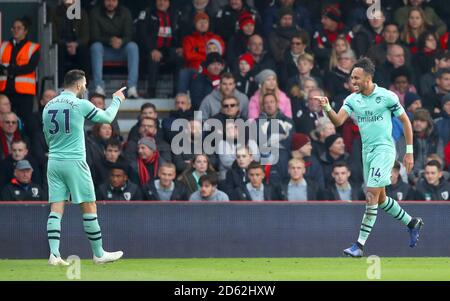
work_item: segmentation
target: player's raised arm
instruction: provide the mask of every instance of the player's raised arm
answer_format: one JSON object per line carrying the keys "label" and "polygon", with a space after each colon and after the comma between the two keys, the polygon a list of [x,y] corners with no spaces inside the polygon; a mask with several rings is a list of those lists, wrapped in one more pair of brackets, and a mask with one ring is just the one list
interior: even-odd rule
{"label": "player's raised arm", "polygon": [[414,163],[413,150],[413,135],[412,126],[410,121],[406,113],[404,112],[397,118],[399,118],[403,125],[404,132],[406,144],[406,151],[405,155],[403,159],[403,163],[405,167],[408,174],[412,171]]}
{"label": "player's raised arm", "polygon": [[332,109],[330,104],[328,98],[324,96],[316,96],[316,97],[319,101],[322,108],[325,112],[334,125],[337,127],[341,126],[346,120],[349,116],[349,114],[342,108],[340,109],[338,113],[337,113]]}
{"label": "player's raised arm", "polygon": [[86,119],[96,123],[111,123],[116,116],[119,109],[121,103],[125,100],[125,96],[123,92],[127,87],[123,87],[117,91],[113,93],[113,100],[110,106],[105,110],[95,107],[90,101],[86,101],[82,107],[82,111]]}

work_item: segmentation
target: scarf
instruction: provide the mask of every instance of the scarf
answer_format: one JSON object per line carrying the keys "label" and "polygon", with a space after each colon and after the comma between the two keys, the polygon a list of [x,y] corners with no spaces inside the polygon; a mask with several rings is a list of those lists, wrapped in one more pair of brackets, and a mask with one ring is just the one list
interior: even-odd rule
{"label": "scarf", "polygon": [[[5,158],[10,154],[9,150],[8,141],[6,136],[3,131],[0,131],[0,141],[3,153]],[[14,132],[12,141],[19,140],[21,139],[20,133],[17,131],[15,132]]]}
{"label": "scarf", "polygon": [[166,47],[170,47],[172,40],[172,36],[171,21],[168,13],[157,11],[157,15],[159,19],[159,31],[157,37],[157,49],[165,48]]}
{"label": "scarf", "polygon": [[139,178],[140,182],[141,185],[145,185],[150,179],[150,176],[147,168],[146,165],[150,164],[154,164],[154,169],[153,176],[151,177],[155,178],[157,174],[159,158],[159,152],[155,151],[151,157],[145,160],[140,158],[137,159],[138,171]]}

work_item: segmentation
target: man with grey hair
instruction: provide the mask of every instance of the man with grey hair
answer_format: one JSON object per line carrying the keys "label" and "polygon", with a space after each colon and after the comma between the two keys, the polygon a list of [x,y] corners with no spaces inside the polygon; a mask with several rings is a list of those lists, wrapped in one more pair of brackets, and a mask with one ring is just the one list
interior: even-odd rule
{"label": "man with grey hair", "polygon": [[318,96],[326,96],[323,90],[319,88],[314,88],[309,91],[306,103],[306,107],[301,116],[294,116],[293,120],[295,125],[296,131],[304,134],[309,135],[311,131],[315,129],[317,120],[321,117],[324,117],[319,101],[315,98]]}
{"label": "man with grey hair", "polygon": [[406,49],[399,44],[392,44],[387,46],[386,60],[385,63],[378,67],[376,69],[374,80],[380,87],[388,88],[391,84],[391,76],[392,72],[400,67],[405,66],[409,70],[412,77],[411,82],[415,85],[416,82],[414,74],[407,65],[406,56]]}
{"label": "man with grey hair", "polygon": [[162,120],[162,129],[165,140],[170,143],[175,135],[179,133],[182,130],[176,131],[172,131],[171,128],[172,124],[175,120],[180,119],[192,120],[194,117],[194,112],[192,106],[191,100],[189,95],[185,93],[178,93],[175,97],[175,109],[170,111],[168,116]]}

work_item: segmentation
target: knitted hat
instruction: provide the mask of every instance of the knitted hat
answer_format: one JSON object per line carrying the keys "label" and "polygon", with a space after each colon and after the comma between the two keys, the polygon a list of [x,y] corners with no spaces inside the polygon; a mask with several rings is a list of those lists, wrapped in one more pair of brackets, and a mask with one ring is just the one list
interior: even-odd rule
{"label": "knitted hat", "polygon": [[250,66],[250,69],[253,69],[254,65],[254,60],[252,56],[248,53],[246,53],[242,54],[239,58],[239,62],[243,60],[247,62]]}
{"label": "knitted hat", "polygon": [[302,133],[294,133],[292,139],[291,150],[293,151],[298,150],[308,143],[309,141],[310,143],[310,138],[306,135]]}
{"label": "knitted hat", "polygon": [[404,105],[405,109],[408,109],[411,105],[413,103],[417,100],[421,100],[421,98],[418,94],[410,92],[406,92],[404,98]]}
{"label": "knitted hat", "polygon": [[213,38],[213,39],[208,40],[207,45],[212,44],[214,44],[218,49],[220,55],[223,55],[223,48],[219,40]]}
{"label": "knitted hat", "polygon": [[143,137],[138,141],[138,145],[140,145],[142,144],[146,146],[150,149],[154,151],[158,150],[154,139],[150,137]]}
{"label": "knitted hat", "polygon": [[206,67],[213,63],[217,62],[223,64],[224,64],[224,60],[220,54],[216,52],[211,52],[213,53],[209,53],[206,57]]}
{"label": "knitted hat", "polygon": [[262,85],[269,76],[273,76],[277,77],[276,73],[272,70],[270,69],[266,69],[257,74],[255,78],[256,82],[260,85]]}
{"label": "knitted hat", "polygon": [[334,143],[338,138],[341,138],[341,136],[337,134],[335,134],[328,136],[325,140],[325,144],[326,150],[330,150],[329,149]]}
{"label": "knitted hat", "polygon": [[328,5],[324,10],[323,9],[322,16],[325,16],[334,21],[338,23],[342,22],[342,18],[340,9],[336,6],[332,5]]}
{"label": "knitted hat", "polygon": [[198,12],[195,16],[194,19],[194,23],[195,25],[198,21],[202,20],[206,20],[209,21],[209,17],[206,13],[202,12]]}
{"label": "knitted hat", "polygon": [[238,18],[239,28],[242,30],[244,26],[248,24],[252,24],[255,25],[256,23],[253,16],[250,12],[246,11],[243,11],[239,16]]}
{"label": "knitted hat", "polygon": [[285,7],[281,7],[278,11],[278,20],[280,20],[283,16],[288,15],[294,16],[294,12],[292,8],[287,6],[283,6]]}

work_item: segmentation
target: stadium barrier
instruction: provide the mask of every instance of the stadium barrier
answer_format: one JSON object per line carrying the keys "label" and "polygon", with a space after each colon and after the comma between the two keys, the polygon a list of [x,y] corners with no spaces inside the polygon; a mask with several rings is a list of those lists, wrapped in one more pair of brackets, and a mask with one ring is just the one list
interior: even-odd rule
{"label": "stadium barrier", "polygon": [[[342,250],[350,245],[357,237],[364,208],[364,202],[267,202],[261,203],[243,202],[221,203],[177,202],[98,202],[99,219],[102,230],[103,242],[106,250],[123,250],[126,258],[158,258],[247,257],[332,257],[341,256]],[[414,249],[408,248],[409,238],[406,227],[380,210],[376,224],[366,247],[365,255],[392,256],[450,256],[450,202],[402,202],[403,208],[413,215],[422,216],[425,223],[418,246]],[[0,202],[0,258],[16,259],[21,258],[47,258],[49,253],[47,242],[46,227],[49,205],[43,202]],[[65,211],[62,226],[61,252],[64,256],[77,255],[83,258],[92,258],[89,243],[83,231],[80,207],[68,204]]]}

